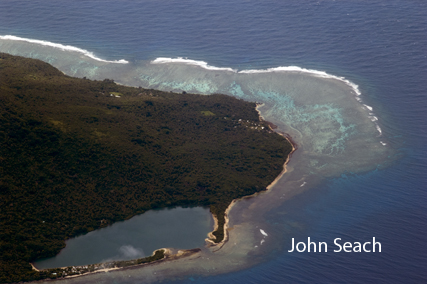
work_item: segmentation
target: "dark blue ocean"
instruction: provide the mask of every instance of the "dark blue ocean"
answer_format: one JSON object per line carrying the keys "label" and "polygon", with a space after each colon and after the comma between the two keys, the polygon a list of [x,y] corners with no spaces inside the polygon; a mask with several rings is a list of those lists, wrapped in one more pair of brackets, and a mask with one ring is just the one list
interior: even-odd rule
{"label": "dark blue ocean", "polygon": [[[422,0],[270,1],[241,0],[237,1],[108,1],[48,1],[0,0],[0,36],[10,35],[73,46],[93,52],[96,57],[111,61],[124,59],[133,64],[162,57],[173,58],[180,57],[206,62],[211,66],[232,68],[238,70],[275,68],[281,66],[297,66],[343,77],[358,85],[365,104],[373,107],[387,145],[394,150],[390,161],[367,171],[352,172],[344,169],[340,175],[325,178],[314,187],[307,190],[285,202],[267,215],[268,227],[279,232],[285,230],[297,240],[328,241],[332,249],[333,240],[338,237],[350,242],[376,240],[381,242],[382,253],[334,253],[331,248],[327,253],[288,253],[289,246],[277,246],[256,265],[233,272],[211,276],[203,276],[191,273],[173,283],[427,283],[427,2]],[[283,209],[287,214],[276,214]],[[359,155],[365,155],[362,146]]]}

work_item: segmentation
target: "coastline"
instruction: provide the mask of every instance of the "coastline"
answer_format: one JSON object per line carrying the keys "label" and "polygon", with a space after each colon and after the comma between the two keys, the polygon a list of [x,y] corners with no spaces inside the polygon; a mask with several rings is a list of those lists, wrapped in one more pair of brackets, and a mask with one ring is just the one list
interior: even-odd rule
{"label": "coastline", "polygon": [[[123,261],[129,263],[125,266],[116,266],[120,261],[78,266],[64,267],[49,269],[44,269],[47,271],[71,269],[76,274],[64,276],[52,279],[50,280],[62,280],[104,272],[108,272],[118,270],[123,270],[157,264],[166,261],[170,261],[190,257],[197,254],[202,250],[198,248],[183,250],[177,250],[166,248],[161,248],[154,251],[150,257],[154,256],[156,252],[163,251],[164,256],[160,259],[143,263],[133,263],[138,260]],[[267,122],[270,130],[275,132],[284,137],[291,145],[292,149],[282,167],[281,173],[268,185],[264,191],[257,192],[251,195],[245,196],[232,200],[224,212],[224,220],[225,220],[223,228],[224,237],[222,241],[218,243],[214,242],[215,238],[213,234],[218,228],[218,219],[216,215],[212,214],[212,217],[214,221],[214,229],[208,233],[208,238],[205,239],[205,247],[209,248],[213,253],[221,249],[227,242],[229,238],[228,232],[230,219],[228,214],[237,202],[246,198],[251,198],[268,191],[271,190],[278,181],[287,171],[287,165],[292,155],[298,148],[297,144],[287,134],[275,131],[275,125],[266,121],[262,115],[258,108],[265,104],[257,104],[255,109],[258,113],[260,121]],[[91,265],[95,270],[77,274],[76,270],[87,267]],[[39,272],[45,270],[43,269],[37,269],[32,262],[31,264],[32,269]]]}
{"label": "coastline", "polygon": [[278,127],[272,123],[265,120],[260,111],[259,108],[265,105],[264,103],[256,103],[255,109],[258,113],[260,121],[267,122],[270,130],[275,132],[284,137],[292,146],[292,150],[289,154],[283,166],[282,172],[267,186],[265,191],[257,192],[251,195],[246,196],[233,200],[226,209],[224,213],[224,217],[225,221],[223,230],[224,234],[224,237],[222,241],[218,243],[215,242],[215,237],[213,234],[218,228],[218,220],[216,215],[212,214],[214,221],[214,230],[208,233],[208,238],[205,239],[208,247],[217,248],[213,252],[217,251],[222,248],[224,244],[228,241],[228,236],[227,232],[229,223],[229,213],[233,207],[238,201],[246,198],[250,198],[254,197],[263,192],[268,192],[280,179],[287,171],[286,165],[287,165],[293,153],[298,149],[298,145],[293,141],[289,135],[273,130]]}
{"label": "coastline", "polygon": [[[52,272],[55,271],[63,270],[63,271],[71,269],[76,274],[70,275],[66,274],[60,277],[52,279],[53,278],[49,278],[38,280],[40,281],[49,280],[58,280],[74,278],[82,276],[85,276],[97,273],[106,272],[117,270],[123,270],[140,266],[145,266],[150,265],[168,260],[176,259],[191,255],[197,253],[201,249],[178,250],[178,253],[173,253],[172,249],[168,248],[160,248],[153,251],[152,255],[148,257],[144,258],[145,259],[156,256],[155,255],[160,252],[163,252],[163,258],[156,260],[147,262],[137,263],[140,259],[125,261],[115,261],[88,265],[74,266],[61,267],[48,269],[39,269],[35,267],[33,263],[30,263],[32,269],[38,272],[43,271],[50,272],[56,276],[58,272]],[[80,269],[86,269],[89,267],[93,267],[94,271],[87,271],[82,273],[77,271]],[[127,263],[127,266],[118,266],[123,263]]]}
{"label": "coastline", "polygon": [[[71,278],[103,272],[126,269],[130,267],[140,266],[148,264],[157,263],[161,261],[171,260],[186,257],[202,250],[199,248],[184,250],[159,248],[153,251],[152,255],[147,257],[123,261],[111,261],[82,265],[48,268],[45,269],[36,267],[37,263],[27,262],[33,272],[40,272],[41,277],[46,277],[43,279],[50,280]],[[286,172],[286,166],[291,155],[296,149],[294,144],[286,137],[284,138],[290,143],[292,148],[287,157],[278,176],[274,176],[280,168],[280,164],[283,163],[283,156],[280,157],[272,175],[270,175],[267,182],[258,181],[265,186],[270,180],[274,178],[273,182],[264,188],[263,187],[261,192],[256,192],[250,195],[240,197],[232,200],[224,211],[218,210],[215,214],[211,213],[215,224],[215,230],[208,233],[209,238],[201,248],[212,247],[214,248],[213,252],[222,248],[224,244],[228,241],[230,237],[228,231],[230,224],[229,214],[234,205],[241,199],[253,197],[262,192],[270,189]],[[262,128],[265,132],[259,135],[267,136],[273,134],[275,126],[272,123],[265,121],[258,108],[264,104],[246,102],[248,107],[252,112],[252,121],[256,122],[256,117],[253,113],[254,108],[258,114],[258,120],[265,123]],[[224,237],[215,242],[216,237],[214,234],[218,229],[220,225]],[[110,79],[103,79],[109,83],[116,85],[126,86],[126,84],[117,83]],[[290,149],[285,141],[279,141],[279,145],[287,147],[287,153]],[[60,73],[65,77],[73,78],[61,70]],[[248,136],[258,135],[257,134],[249,133]],[[24,56],[22,60],[35,60],[33,59],[25,59]],[[227,203],[223,203],[224,208]]]}
{"label": "coastline", "polygon": [[[214,221],[214,230],[208,233],[208,238],[205,239],[207,246],[213,248],[217,248],[213,252],[219,251],[228,240],[228,233],[227,235],[229,220],[229,213],[233,207],[237,202],[246,198],[251,198],[263,193],[267,192],[273,188],[274,186],[287,171],[287,167],[286,167],[289,162],[292,155],[298,148],[297,144],[287,135],[283,133],[277,132],[275,131],[277,133],[285,138],[292,146],[292,150],[289,154],[284,164],[283,163],[283,168],[280,174],[267,186],[265,191],[257,192],[251,195],[241,197],[233,200],[226,209],[224,213],[224,217],[225,221],[223,230],[224,234],[224,237],[222,241],[218,243],[214,242],[215,238],[213,234],[218,228],[218,220],[216,215],[212,214]],[[260,119],[265,119],[261,115],[257,104],[256,110],[258,111]],[[269,123],[269,126],[272,131],[274,131],[273,129],[271,125],[275,125]],[[262,104],[258,106],[262,106]]]}

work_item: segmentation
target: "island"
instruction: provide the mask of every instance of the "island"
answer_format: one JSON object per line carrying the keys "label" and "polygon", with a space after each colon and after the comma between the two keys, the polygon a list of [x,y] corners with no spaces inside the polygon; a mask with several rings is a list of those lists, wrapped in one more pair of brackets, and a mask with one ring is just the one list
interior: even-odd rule
{"label": "island", "polygon": [[[258,104],[219,94],[202,95],[166,92],[120,85],[109,79],[99,81],[69,77],[45,62],[0,53],[0,252],[0,282],[4,283],[64,277],[59,270],[37,271],[30,263],[35,260],[56,255],[65,245],[65,240],[157,208],[199,206],[209,207],[216,223],[214,231],[210,235],[210,243],[216,244],[224,241],[227,210],[234,200],[264,191],[284,171],[284,165],[294,148],[289,138],[272,131],[271,124],[261,118],[256,109]],[[156,261],[165,257],[166,250],[157,250],[151,257],[130,262],[122,262],[119,266]]]}

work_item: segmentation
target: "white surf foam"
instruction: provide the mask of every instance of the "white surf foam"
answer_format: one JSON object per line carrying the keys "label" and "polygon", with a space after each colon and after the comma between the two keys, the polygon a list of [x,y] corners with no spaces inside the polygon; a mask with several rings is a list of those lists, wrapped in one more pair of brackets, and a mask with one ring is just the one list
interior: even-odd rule
{"label": "white surf foam", "polygon": [[[208,65],[208,63],[204,61],[199,61],[181,57],[173,58],[160,57],[150,62],[153,64],[180,63],[198,66],[208,70],[227,71],[243,74],[278,72],[296,72],[307,73],[318,77],[338,80],[343,82],[352,88],[356,95],[356,100],[361,102],[360,96],[361,94],[358,85],[342,77],[329,74],[323,71],[303,68],[296,66],[282,66],[273,68],[263,69],[243,70],[239,71],[228,67],[217,67]],[[102,59],[96,56],[90,51],[73,46],[60,44],[47,41],[25,38],[9,35],[0,36],[0,39],[5,40],[22,41],[60,49],[67,51],[72,51],[80,53],[88,57],[101,62],[124,64],[130,63],[124,59],[111,61]],[[369,118],[374,122],[379,133],[382,135],[382,130],[376,122],[379,119],[371,113]],[[372,111],[372,107],[365,104],[363,104],[368,110]]]}
{"label": "white surf foam", "polygon": [[[362,104],[362,100],[360,97],[361,93],[358,85],[348,80],[344,77],[337,76],[329,74],[323,71],[316,70],[303,68],[296,66],[289,66],[285,67],[281,65],[280,67],[264,69],[256,70],[258,69],[252,70],[242,70],[237,73],[249,74],[258,73],[281,72],[296,72],[307,73],[319,77],[323,78],[339,80],[347,85],[352,88],[352,89],[356,95],[356,100]],[[373,113],[369,113],[369,117],[374,124],[381,137],[382,131],[377,122],[378,118]],[[363,104],[365,108],[372,112],[373,108],[369,105]]]}
{"label": "white surf foam", "polygon": [[[329,74],[324,71],[303,68],[296,66],[282,66],[273,68],[263,69],[258,69],[244,70],[238,71],[234,69],[226,67],[217,67],[208,65],[208,63],[203,61],[192,60],[187,58],[177,57],[179,58],[172,58],[161,57],[150,62],[153,64],[180,63],[199,66],[208,70],[213,70],[228,71],[241,74],[256,74],[260,73],[281,72],[297,72],[310,74],[314,76],[323,78],[339,80],[349,86],[354,92],[356,96],[356,100],[361,103],[364,107],[370,111],[374,109],[370,106],[362,103],[361,92],[358,85],[350,81],[344,77]],[[381,137],[382,131],[377,122],[378,118],[372,113],[370,113],[369,117],[376,127]]]}
{"label": "white surf foam", "polygon": [[[380,136],[382,135],[382,131],[377,122],[378,121],[378,117],[375,116],[373,112],[373,107],[369,106],[370,105],[363,104],[364,107],[370,111],[372,112],[369,113],[369,117],[372,122],[374,122],[375,125],[377,130],[378,131]],[[358,100],[361,104],[361,99],[357,97]]]}
{"label": "white surf foam", "polygon": [[372,107],[365,104],[363,104],[368,110],[372,111],[374,109]]}
{"label": "white surf foam", "polygon": [[349,86],[353,89],[357,96],[361,95],[358,85],[348,80],[344,77],[337,76],[329,74],[323,71],[316,70],[303,68],[296,66],[282,66],[273,68],[263,69],[242,70],[240,71],[227,67],[217,67],[208,65],[208,63],[204,61],[199,61],[181,57],[173,58],[160,57],[150,62],[153,64],[176,63],[182,63],[192,65],[196,65],[209,70],[218,70],[229,71],[237,73],[246,74],[260,73],[279,72],[298,72],[307,73],[323,78],[335,79],[343,82]]}
{"label": "white surf foam", "polygon": [[378,121],[378,118],[371,113],[370,112],[369,118],[370,118],[372,122]]}
{"label": "white surf foam", "polygon": [[269,236],[268,235],[264,230],[260,229],[261,234],[265,236]]}
{"label": "white surf foam", "polygon": [[295,72],[308,73],[318,77],[331,79],[335,79],[343,82],[352,88],[356,95],[359,96],[361,95],[358,85],[342,77],[329,74],[323,71],[316,70],[303,68],[296,66],[282,66],[278,67],[265,69],[243,70],[238,72],[238,73],[249,74],[258,73],[281,72]]}
{"label": "white surf foam", "polygon": [[11,35],[7,35],[3,36],[0,36],[0,39],[5,40],[22,41],[51,47],[60,49],[66,51],[72,51],[80,53],[88,57],[98,61],[110,63],[126,64],[130,62],[123,59],[119,60],[111,61],[105,60],[95,56],[92,52],[76,47],[68,45],[64,45],[57,43],[50,42],[46,41],[19,37]]}
{"label": "white surf foam", "polygon": [[156,60],[151,61],[152,64],[156,64],[175,63],[181,63],[191,65],[195,65],[203,68],[208,70],[212,70],[227,71],[236,72],[236,70],[231,68],[225,67],[217,67],[208,65],[207,62],[194,60],[189,59],[180,57],[176,58],[168,58],[163,57],[159,58],[154,59]]}
{"label": "white surf foam", "polygon": [[173,58],[160,57],[150,62],[153,64],[180,63],[191,65],[196,65],[209,70],[218,70],[229,71],[242,74],[264,73],[275,72],[297,72],[308,73],[318,77],[324,78],[335,79],[343,82],[352,88],[357,96],[361,95],[358,85],[348,80],[344,77],[337,76],[329,74],[323,71],[316,70],[303,68],[296,66],[282,66],[273,68],[263,69],[242,70],[240,71],[227,67],[217,67],[208,65],[208,63],[204,61],[199,61],[181,57]]}

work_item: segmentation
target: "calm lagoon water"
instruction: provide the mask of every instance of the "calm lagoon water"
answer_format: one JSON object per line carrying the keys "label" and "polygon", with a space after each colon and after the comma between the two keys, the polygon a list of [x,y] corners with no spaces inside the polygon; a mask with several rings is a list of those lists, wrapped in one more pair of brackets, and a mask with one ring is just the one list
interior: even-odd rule
{"label": "calm lagoon water", "polygon": [[[143,268],[95,275],[63,281],[77,283],[146,283],[159,281],[181,283],[343,283],[427,283],[427,251],[425,230],[427,222],[426,170],[427,166],[427,79],[427,2],[412,0],[335,1],[331,0],[294,2],[254,1],[124,1],[0,1],[0,51],[41,59],[52,64],[69,75],[99,79],[110,78],[127,85],[207,94],[221,92],[243,99],[265,103],[261,111],[264,117],[279,126],[279,130],[290,134],[299,145],[288,166],[288,171],[270,192],[237,203],[230,213],[230,240],[222,249],[214,253],[205,248],[198,258]],[[382,243],[382,253],[287,253],[292,238],[328,242],[332,248],[334,238],[363,242],[374,237]],[[3,37],[7,35],[44,41],[43,45]],[[56,44],[73,46],[82,49],[78,50]]]}
{"label": "calm lagoon water", "polygon": [[199,207],[193,208],[179,208],[159,210],[151,210],[125,221],[118,222],[108,227],[93,231],[87,234],[71,239],[66,242],[66,247],[55,257],[37,261],[33,264],[39,269],[92,264],[115,260],[127,260],[140,258],[150,256],[154,250],[161,248],[168,248],[189,249],[203,246],[208,233],[213,230],[213,220],[208,209]]}

